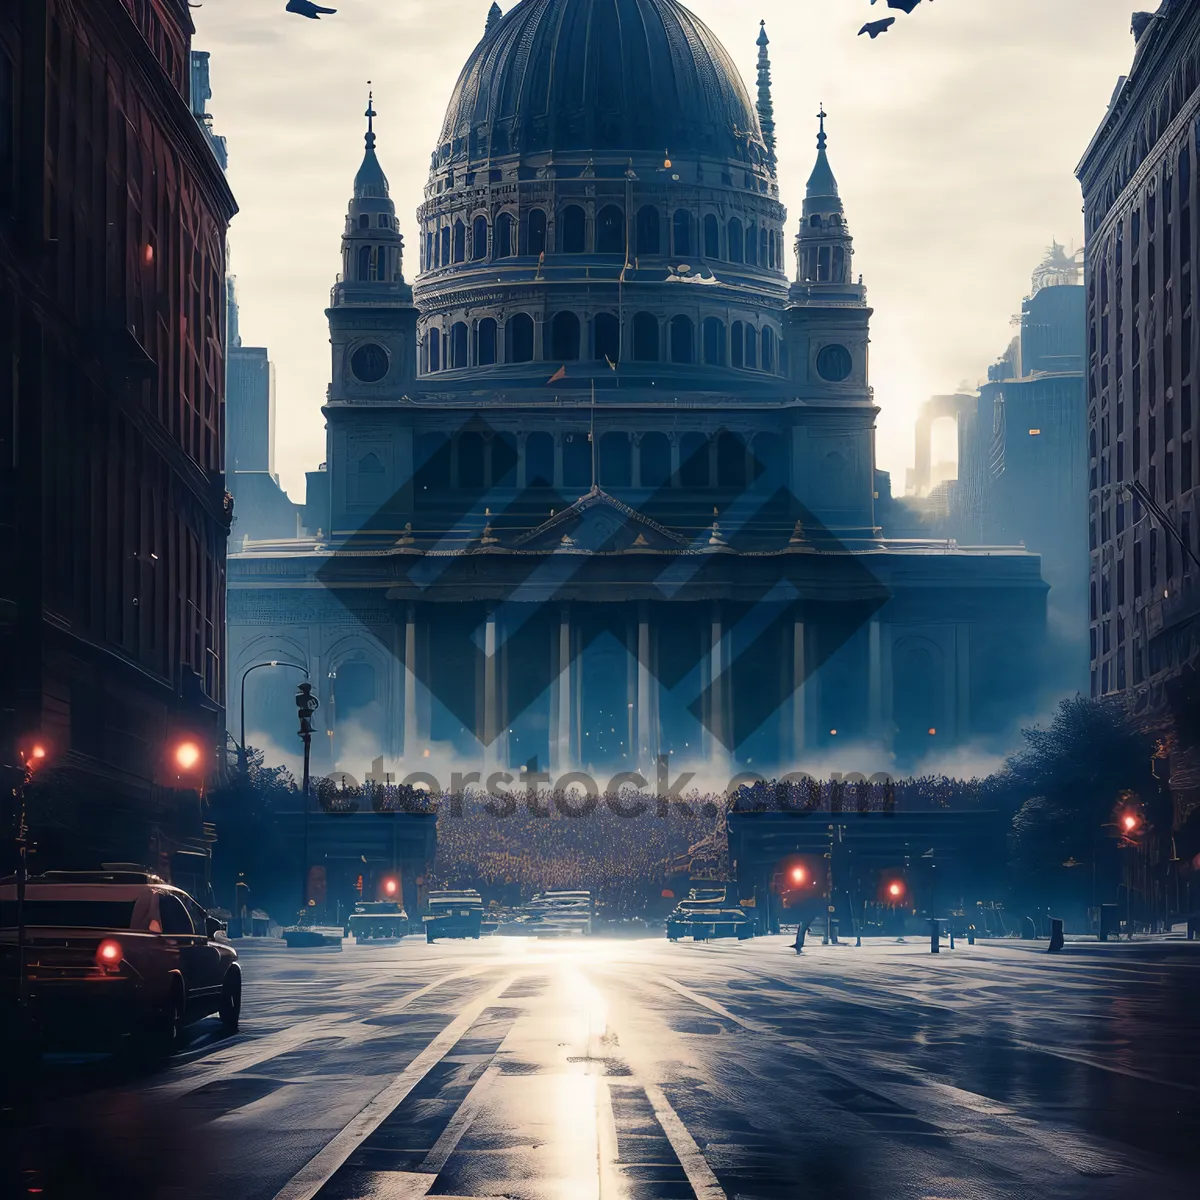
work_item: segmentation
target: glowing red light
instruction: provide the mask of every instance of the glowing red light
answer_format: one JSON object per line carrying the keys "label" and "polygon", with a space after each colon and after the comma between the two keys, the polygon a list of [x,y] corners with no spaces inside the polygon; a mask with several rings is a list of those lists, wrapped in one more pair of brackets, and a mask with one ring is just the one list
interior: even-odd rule
{"label": "glowing red light", "polygon": [[183,770],[188,771],[194,769],[201,759],[201,752],[199,747],[195,742],[188,741],[182,743],[176,748],[175,755],[176,764]]}
{"label": "glowing red light", "polygon": [[32,752],[32,758],[39,760],[46,758],[46,751],[44,747],[40,745],[34,745]]}
{"label": "glowing red light", "polygon": [[892,882],[888,888],[888,892],[892,897],[896,897],[900,896],[903,890],[902,885],[897,882]]}
{"label": "glowing red light", "polygon": [[792,872],[792,878],[795,883],[799,884],[804,882],[806,875],[805,870],[801,867],[795,867]]}
{"label": "glowing red light", "polygon": [[1132,830],[1137,827],[1138,822],[1137,817],[1132,814],[1128,814],[1123,818],[1123,823],[1126,830]]}
{"label": "glowing red light", "polygon": [[112,970],[118,967],[122,960],[123,956],[122,948],[119,942],[113,939],[106,939],[97,947],[96,958],[97,965],[104,969]]}
{"label": "glowing red light", "polygon": [[385,892],[390,896],[395,895],[398,890],[398,885],[396,880],[392,879],[388,879],[385,883],[384,888]]}

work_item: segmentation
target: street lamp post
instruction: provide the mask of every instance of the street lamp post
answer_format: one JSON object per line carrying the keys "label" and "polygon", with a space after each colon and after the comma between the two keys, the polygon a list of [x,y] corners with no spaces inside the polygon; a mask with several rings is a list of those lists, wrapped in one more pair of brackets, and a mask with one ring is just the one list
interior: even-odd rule
{"label": "street lamp post", "polygon": [[26,889],[28,876],[28,830],[27,791],[36,768],[45,758],[45,748],[36,744],[28,754],[24,750],[19,753],[20,762],[16,768],[20,773],[15,792],[17,804],[17,831],[16,916],[18,990],[18,1010],[23,1021],[26,1012],[27,998],[27,984],[25,966],[26,927],[25,914]]}
{"label": "street lamp post", "polygon": [[246,746],[245,689],[247,676],[254,671],[261,668],[284,666],[301,670],[307,679],[309,675],[308,668],[298,664],[276,660],[272,660],[255,664],[247,668],[241,676],[240,689],[240,737],[238,753],[239,761],[239,770],[244,776],[248,771],[248,759]]}

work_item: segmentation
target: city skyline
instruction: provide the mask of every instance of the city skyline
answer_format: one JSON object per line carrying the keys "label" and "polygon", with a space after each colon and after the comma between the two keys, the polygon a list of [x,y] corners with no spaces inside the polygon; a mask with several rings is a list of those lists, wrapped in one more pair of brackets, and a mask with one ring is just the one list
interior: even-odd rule
{"label": "city skyline", "polygon": [[[830,154],[855,221],[856,260],[875,311],[871,372],[880,409],[877,457],[899,494],[913,452],[912,423],[927,396],[980,382],[1011,336],[1009,320],[1029,290],[1029,276],[1052,238],[1075,247],[1083,240],[1077,187],[1072,173],[1132,52],[1127,6],[1115,0],[1087,4],[1088,26],[1076,27],[1085,7],[1073,0],[1049,12],[1027,0],[1009,0],[985,13],[943,3],[876,44],[854,37],[859,6],[804,3],[790,10],[773,0],[747,16],[728,0],[694,0],[690,6],[730,49],[746,82],[753,83],[758,18],[768,20],[783,194],[793,234],[815,143],[817,104],[829,110]],[[215,128],[230,141],[230,180],[242,208],[231,232],[231,267],[239,280],[244,340],[269,347],[278,372],[277,464],[283,485],[301,499],[303,471],[325,457],[321,406],[330,374],[323,310],[336,273],[346,183],[356,165],[368,77],[375,89],[380,150],[406,239],[406,278],[417,275],[414,211],[423,194],[427,163],[459,65],[482,33],[488,6],[483,0],[456,0],[383,13],[351,4],[323,23],[287,21],[266,4],[253,12],[212,0],[195,14],[198,46],[212,53]],[[285,54],[293,67],[283,75],[264,74],[253,65],[264,54]],[[969,115],[966,129],[942,128],[947,107]],[[371,55],[363,46],[392,41],[404,55]],[[820,45],[820,56],[798,68],[804,45]]]}

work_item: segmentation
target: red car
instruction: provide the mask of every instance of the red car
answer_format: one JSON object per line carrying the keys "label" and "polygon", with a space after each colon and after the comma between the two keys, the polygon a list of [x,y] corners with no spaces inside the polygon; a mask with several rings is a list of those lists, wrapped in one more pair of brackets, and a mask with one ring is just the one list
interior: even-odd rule
{"label": "red car", "polygon": [[[38,1041],[54,1045],[96,1041],[103,1037],[131,1034],[164,1053],[178,1045],[187,1022],[216,1013],[227,1031],[237,1031],[241,1005],[241,972],[233,946],[215,936],[225,928],[186,893],[149,873],[124,871],[48,872],[27,881],[24,908],[25,939],[24,966],[27,1006]],[[6,1004],[16,1000],[17,903],[15,880],[0,881],[0,952]]]}

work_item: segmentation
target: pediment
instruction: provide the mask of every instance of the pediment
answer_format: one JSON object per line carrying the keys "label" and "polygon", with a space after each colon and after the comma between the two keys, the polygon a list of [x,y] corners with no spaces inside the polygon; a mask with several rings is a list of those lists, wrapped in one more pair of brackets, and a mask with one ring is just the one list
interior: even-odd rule
{"label": "pediment", "polygon": [[590,492],[518,540],[514,546],[524,550],[566,551],[577,550],[591,553],[677,551],[688,545],[684,538],[595,487]]}

